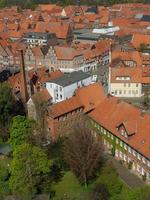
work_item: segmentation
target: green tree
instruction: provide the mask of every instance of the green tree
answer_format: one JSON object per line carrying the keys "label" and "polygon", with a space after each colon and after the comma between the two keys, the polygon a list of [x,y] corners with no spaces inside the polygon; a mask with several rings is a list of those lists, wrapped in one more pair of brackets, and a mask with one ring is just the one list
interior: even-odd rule
{"label": "green tree", "polygon": [[144,95],[144,98],[142,103],[145,109],[150,109],[150,97],[148,95]]}
{"label": "green tree", "polygon": [[91,199],[94,200],[108,200],[109,198],[109,194],[107,188],[105,187],[106,186],[101,183],[100,183],[98,184],[97,184],[95,188],[93,190],[91,195]]}
{"label": "green tree", "polygon": [[0,199],[4,199],[4,196],[8,194],[10,192],[9,189],[8,180],[10,175],[9,170],[9,163],[8,159],[4,159],[6,158],[0,160]]}
{"label": "green tree", "polygon": [[31,120],[23,116],[17,116],[13,118],[12,123],[10,127],[10,139],[9,141],[13,149],[17,148],[15,147],[22,144],[26,142],[27,142],[27,143],[31,141],[32,134],[33,128],[34,123],[33,120]]}
{"label": "green tree", "polygon": [[0,83],[0,124],[4,125],[2,126],[7,126],[11,119],[13,115],[14,108],[15,102],[14,97],[13,97],[11,89],[7,83]]}
{"label": "green tree", "polygon": [[13,153],[13,158],[10,167],[11,176],[9,181],[9,185],[12,192],[20,197],[24,200],[30,200],[36,194],[38,190],[38,186],[42,187],[40,186],[44,183],[44,178],[50,172],[50,168],[51,164],[49,160],[47,159],[47,155],[39,148],[31,145],[29,144],[22,144],[17,147]]}
{"label": "green tree", "polygon": [[75,122],[73,126],[72,125],[68,137],[65,142],[64,149],[65,158],[74,174],[75,174],[79,181],[87,187],[88,183],[96,174],[99,169],[100,165],[102,162],[102,154],[103,156],[102,149],[102,145],[100,141],[91,133],[91,129],[88,127],[87,123],[88,123],[87,119],[82,116],[78,117],[78,122]]}

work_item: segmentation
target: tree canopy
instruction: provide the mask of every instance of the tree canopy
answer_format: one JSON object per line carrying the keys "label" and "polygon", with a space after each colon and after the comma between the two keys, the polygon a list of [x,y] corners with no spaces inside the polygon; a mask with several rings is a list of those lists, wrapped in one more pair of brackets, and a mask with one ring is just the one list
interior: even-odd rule
{"label": "tree canopy", "polygon": [[66,160],[70,166],[71,169],[81,183],[87,186],[90,179],[92,179],[96,174],[97,170],[99,170],[100,164],[102,161],[102,146],[100,141],[92,134],[90,129],[87,125],[87,120],[81,117],[80,118],[77,123],[76,121],[74,124],[65,142],[64,148],[64,152]]}
{"label": "tree canopy", "polygon": [[31,139],[33,128],[34,121],[33,123],[33,121],[29,119],[24,116],[17,116],[13,118],[12,123],[10,127],[10,139],[9,141],[13,149],[17,148],[15,147],[22,144],[26,142],[29,142]]}
{"label": "tree canopy", "polygon": [[42,183],[45,181],[41,181],[48,172],[49,174],[51,164],[49,160],[47,159],[47,155],[39,148],[35,146],[33,146],[29,144],[22,144],[17,147],[13,153],[13,157],[12,161],[10,165],[10,170],[11,176],[9,182],[10,189],[12,190],[14,194],[18,195],[21,199],[26,200],[30,200],[37,192],[38,184],[40,187]]}
{"label": "tree canopy", "polygon": [[14,110],[15,101],[12,94],[11,89],[7,83],[0,83],[0,124],[3,124],[1,125],[6,126],[9,122],[12,116],[13,116]]}

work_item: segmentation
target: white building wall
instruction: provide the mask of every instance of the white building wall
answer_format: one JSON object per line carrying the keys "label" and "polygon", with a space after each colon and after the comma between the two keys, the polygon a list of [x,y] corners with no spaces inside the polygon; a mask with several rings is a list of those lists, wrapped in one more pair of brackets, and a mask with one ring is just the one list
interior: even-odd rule
{"label": "white building wall", "polygon": [[52,97],[52,100],[54,103],[55,99],[55,92],[56,84],[48,82],[46,82],[46,88]]}
{"label": "white building wall", "polygon": [[53,99],[52,101],[53,103],[60,102],[67,99],[68,98],[72,97],[73,96],[76,89],[80,87],[87,86],[92,83],[92,77],[93,76],[89,77],[83,80],[69,85],[65,87],[63,87],[54,83],[46,82],[46,87],[48,91],[52,97]]}
{"label": "white building wall", "polygon": [[142,95],[142,84],[140,83],[110,83],[110,88],[109,86],[110,94],[111,94],[117,97],[141,97]]}
{"label": "white building wall", "polygon": [[70,85],[64,88],[64,100],[73,96],[76,89],[80,87],[87,86],[92,83],[92,77],[90,77],[88,78],[83,80]]}

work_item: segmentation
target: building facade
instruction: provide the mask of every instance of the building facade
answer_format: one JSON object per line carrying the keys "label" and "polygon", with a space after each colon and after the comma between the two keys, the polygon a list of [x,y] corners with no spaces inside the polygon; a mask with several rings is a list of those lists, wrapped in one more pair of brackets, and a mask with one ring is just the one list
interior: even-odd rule
{"label": "building facade", "polygon": [[77,71],[79,72],[73,72],[69,74],[63,74],[65,75],[61,77],[53,80],[51,81],[47,81],[45,84],[45,86],[51,95],[53,99],[53,103],[59,102],[67,99],[73,96],[76,89],[85,86],[90,85],[92,82],[92,76],[81,71]]}
{"label": "building facade", "polygon": [[[150,123],[150,115],[142,113],[139,109],[135,107],[124,102],[118,101],[118,99],[114,97],[109,97],[102,102],[96,109],[89,114],[92,132],[95,136],[99,135],[103,142],[106,152],[110,153],[130,170],[148,183],[150,183],[150,157],[149,144],[150,140],[149,137],[149,133],[150,129],[148,124]],[[104,113],[101,115],[98,113]]]}

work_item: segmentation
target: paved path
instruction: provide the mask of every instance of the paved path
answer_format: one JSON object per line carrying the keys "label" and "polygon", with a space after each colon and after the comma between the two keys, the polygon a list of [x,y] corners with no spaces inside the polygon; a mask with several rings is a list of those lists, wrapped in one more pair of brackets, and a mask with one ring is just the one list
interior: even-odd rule
{"label": "paved path", "polygon": [[115,160],[115,158],[111,156],[109,156],[109,162],[112,162],[118,173],[121,178],[125,183],[126,184],[130,187],[132,188],[144,186],[145,185],[144,181],[143,181],[138,177],[134,174],[129,171],[126,167],[119,163],[119,161]]}

